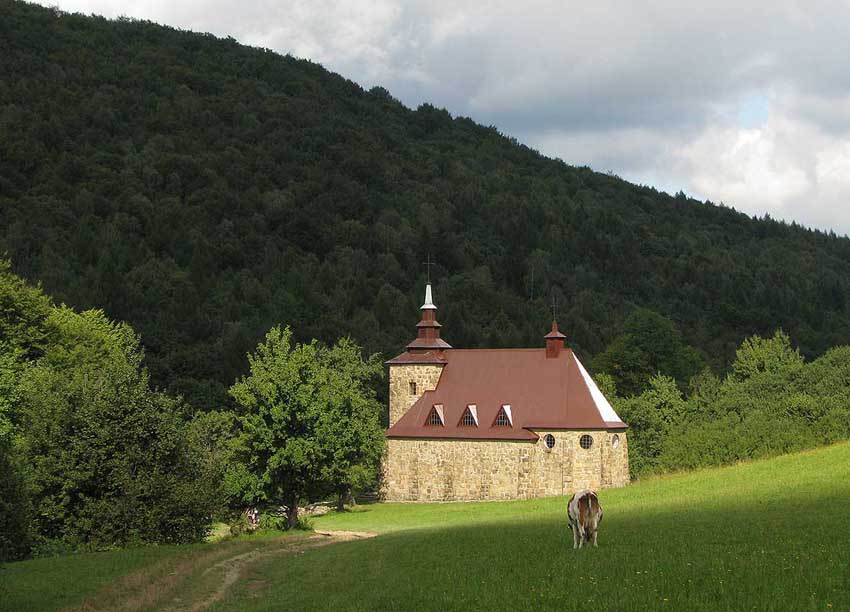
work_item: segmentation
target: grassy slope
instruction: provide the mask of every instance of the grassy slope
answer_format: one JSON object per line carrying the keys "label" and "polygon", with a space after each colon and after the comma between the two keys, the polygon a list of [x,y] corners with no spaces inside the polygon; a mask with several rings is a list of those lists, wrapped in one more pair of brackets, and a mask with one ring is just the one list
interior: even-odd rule
{"label": "grassy slope", "polygon": [[43,558],[9,564],[0,569],[0,611],[20,611],[53,610],[76,603],[119,578],[133,571],[166,559],[178,553],[179,546],[151,546],[135,549]]}
{"label": "grassy slope", "polygon": [[[648,480],[624,489],[601,492],[605,515],[598,550],[572,551],[564,522],[564,498],[501,503],[459,504],[376,504],[314,520],[317,529],[377,531],[382,537],[277,557],[248,567],[218,610],[277,610],[285,602],[287,609],[314,610],[586,610],[590,604],[606,610],[850,610],[850,443],[744,465]],[[145,566],[155,566],[143,575],[168,574],[177,557],[195,559],[203,556],[232,554],[218,548],[232,547],[236,553],[249,543],[234,542],[181,548],[162,547],[34,560],[10,565],[0,571],[0,610],[45,610],[82,601],[119,577]],[[184,603],[210,590],[200,570],[175,588]],[[109,594],[120,602],[120,591]]]}
{"label": "grassy slope", "polygon": [[212,565],[219,564],[226,568],[233,565],[226,560],[251,551],[261,552],[306,539],[309,532],[283,532],[271,531],[190,545],[149,546],[131,549],[40,558],[6,565],[0,568],[0,612],[24,612],[62,609],[71,612],[81,609],[91,612],[121,610],[169,609],[177,598],[192,603],[207,598],[220,579],[219,573],[210,573]]}
{"label": "grassy slope", "polygon": [[274,561],[258,569],[255,578],[269,583],[264,597],[245,601],[238,590],[224,609],[274,610],[282,600],[292,609],[328,610],[417,609],[555,610],[588,609],[633,610],[659,607],[674,610],[825,610],[850,608],[850,445],[844,444],[821,450],[732,467],[654,479],[620,490],[603,492],[601,497],[606,513],[598,550],[572,551],[564,519],[564,498],[505,503],[424,505],[374,505],[346,515],[333,515],[316,520],[316,528],[373,530],[385,533],[378,539],[340,545]]}

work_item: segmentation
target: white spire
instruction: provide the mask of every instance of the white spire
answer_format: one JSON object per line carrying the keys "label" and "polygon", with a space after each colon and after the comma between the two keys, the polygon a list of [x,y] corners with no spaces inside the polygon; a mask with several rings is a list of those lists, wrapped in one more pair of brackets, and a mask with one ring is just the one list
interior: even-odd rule
{"label": "white spire", "polygon": [[421,308],[423,310],[427,309],[432,310],[436,310],[436,307],[433,302],[432,295],[432,291],[430,282],[426,284],[425,299],[424,303]]}

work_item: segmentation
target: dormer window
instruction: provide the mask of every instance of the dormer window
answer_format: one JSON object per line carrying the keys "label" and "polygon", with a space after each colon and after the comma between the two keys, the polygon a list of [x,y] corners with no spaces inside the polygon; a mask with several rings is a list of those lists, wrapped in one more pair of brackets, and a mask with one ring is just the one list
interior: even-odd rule
{"label": "dormer window", "polygon": [[463,427],[478,427],[477,407],[474,403],[466,406],[466,408],[461,418],[459,425]]}
{"label": "dormer window", "polygon": [[435,404],[432,408],[426,420],[426,426],[444,426],[443,409],[443,404]]}
{"label": "dormer window", "polygon": [[412,395],[416,395],[417,393],[417,383],[414,381],[410,381],[409,384],[409,394]]}
{"label": "dormer window", "polygon": [[494,427],[512,427],[512,421],[511,406],[508,404],[506,404],[501,407],[494,423]]}

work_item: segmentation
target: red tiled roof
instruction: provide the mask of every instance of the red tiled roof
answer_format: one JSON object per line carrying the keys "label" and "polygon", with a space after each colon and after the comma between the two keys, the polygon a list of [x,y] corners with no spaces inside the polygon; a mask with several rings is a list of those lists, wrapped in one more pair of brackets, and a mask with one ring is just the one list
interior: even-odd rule
{"label": "red tiled roof", "polygon": [[407,349],[439,350],[452,348],[451,345],[440,338],[422,337],[418,337],[407,345]]}
{"label": "red tiled roof", "polygon": [[417,352],[406,352],[399,355],[392,359],[385,362],[385,364],[444,364],[448,362],[443,355],[443,351],[438,351]]}
{"label": "red tiled roof", "polygon": [[[425,393],[385,434],[390,437],[536,440],[538,436],[530,430],[553,429],[622,429],[626,427],[594,386],[592,390],[582,373],[582,367],[570,349],[564,348],[554,358],[547,358],[545,348],[533,349],[446,349],[440,356],[445,364],[436,389]],[[464,411],[469,404],[477,405],[479,427],[459,426]],[[512,427],[492,427],[501,406],[506,404],[511,405]],[[443,404],[444,426],[426,426],[425,422],[434,404]],[[403,354],[387,363],[410,363]],[[420,354],[410,357],[414,360],[425,356]]]}

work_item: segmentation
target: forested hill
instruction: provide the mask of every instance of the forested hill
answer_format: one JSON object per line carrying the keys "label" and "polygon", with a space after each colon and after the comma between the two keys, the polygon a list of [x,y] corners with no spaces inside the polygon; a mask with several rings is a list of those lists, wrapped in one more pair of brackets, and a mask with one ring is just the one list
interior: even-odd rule
{"label": "forested hill", "polygon": [[850,240],[768,220],[753,220],[730,209],[676,197],[544,157],[495,131],[428,105],[410,111],[380,88],[367,91],[318,65],[206,35],[184,32],[148,23],[67,15],[35,5],[0,0],[0,250],[6,250],[16,270],[73,307],[103,307],[111,317],[129,321],[142,335],[153,380],[204,408],[216,405],[246,365],[245,355],[273,323],[291,324],[299,339],[352,336],[368,350],[393,355],[412,337],[422,297],[425,255],[435,254],[435,295],[445,336],[455,346],[541,345],[550,315],[546,304],[558,295],[561,326],[585,357],[599,353],[633,307],[644,306],[672,318],[717,369],[722,368],[744,336],[783,327],[808,355],[850,340]]}

